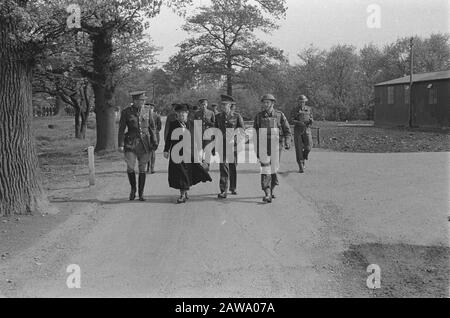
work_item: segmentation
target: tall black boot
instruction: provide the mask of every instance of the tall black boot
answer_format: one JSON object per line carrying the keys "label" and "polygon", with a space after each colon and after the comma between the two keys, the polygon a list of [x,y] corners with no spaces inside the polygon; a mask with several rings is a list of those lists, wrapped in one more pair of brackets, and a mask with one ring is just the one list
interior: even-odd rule
{"label": "tall black boot", "polygon": [[134,201],[136,196],[136,175],[133,171],[132,173],[128,173],[128,177],[131,188],[131,190],[129,198],[130,201]]}
{"label": "tall black boot", "polygon": [[143,202],[144,201],[145,201],[143,194],[144,194],[144,191],[146,179],[146,173],[139,173],[139,200]]}

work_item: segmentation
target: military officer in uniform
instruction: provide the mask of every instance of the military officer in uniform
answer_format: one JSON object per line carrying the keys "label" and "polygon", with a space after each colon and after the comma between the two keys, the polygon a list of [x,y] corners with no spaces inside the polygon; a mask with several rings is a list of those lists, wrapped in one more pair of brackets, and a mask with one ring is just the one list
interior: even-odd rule
{"label": "military officer in uniform", "polygon": [[153,132],[156,138],[156,149],[152,150],[150,153],[150,160],[148,165],[147,172],[149,172],[152,174],[156,173],[155,172],[156,152],[158,145],[159,147],[160,139],[160,134],[162,127],[161,117],[155,112],[155,104],[153,103],[147,103],[146,105],[149,109],[149,118],[150,128]]}
{"label": "military officer in uniform", "polygon": [[313,141],[312,136],[311,127],[313,123],[313,115],[311,107],[305,105],[308,100],[305,95],[301,95],[298,100],[299,104],[293,110],[290,117],[290,121],[294,124],[294,140],[296,152],[296,157],[299,168],[299,173],[304,173],[305,165],[305,160],[308,160],[309,154],[311,152],[313,145]]}
{"label": "military officer in uniform", "polygon": [[220,112],[218,106],[218,104],[215,104],[215,103],[211,105],[211,111],[217,116]]}
{"label": "military officer in uniform", "polygon": [[[214,128],[216,125],[216,120],[214,112],[208,109],[208,100],[205,98],[203,98],[199,100],[199,110],[193,113],[193,120],[196,121],[202,121],[202,135],[203,137],[204,132],[210,128]],[[203,138],[202,137],[203,142],[201,147],[203,151],[207,145],[213,141],[203,140]],[[204,154],[202,154],[204,160]]]}
{"label": "military officer in uniform", "polygon": [[234,155],[233,153],[234,162],[227,162],[227,130],[230,129],[245,129],[243,117],[232,109],[234,100],[231,96],[223,95],[221,97],[222,110],[224,110],[216,116],[216,127],[222,132],[223,138],[223,148],[220,166],[220,190],[221,192],[218,196],[219,199],[226,199],[228,195],[228,190],[230,190],[231,195],[237,195],[237,146],[236,144],[237,140],[236,135],[233,140],[235,144],[233,147]]}
{"label": "military officer in uniform", "polygon": [[[256,132],[256,148],[257,156],[260,161],[261,167],[261,185],[265,195],[262,202],[271,203],[273,199],[275,199],[274,189],[279,184],[277,172],[279,162],[279,158],[283,149],[290,150],[290,141],[292,137],[290,126],[288,121],[283,113],[274,108],[276,101],[275,96],[268,94],[263,96],[261,100],[263,104],[263,111],[257,114],[254,121],[254,128]],[[271,130],[278,127],[279,137],[279,153],[272,154],[272,141],[278,139],[271,136]],[[267,129],[267,149],[260,148],[259,139],[261,129]],[[267,156],[275,155],[277,156],[275,165],[273,157],[270,162],[264,162],[262,156],[262,151],[267,151]]]}
{"label": "military officer in uniform", "polygon": [[133,106],[127,108],[123,110],[121,115],[118,134],[118,139],[119,151],[124,152],[127,169],[128,177],[131,188],[129,199],[132,201],[136,198],[136,178],[135,169],[136,161],[138,162],[139,174],[138,192],[140,201],[145,201],[144,196],[144,191],[146,179],[146,167],[150,158],[150,151],[156,146],[156,138],[153,132],[150,128],[149,117],[141,112],[146,100],[145,92],[140,91],[131,93],[133,100]]}

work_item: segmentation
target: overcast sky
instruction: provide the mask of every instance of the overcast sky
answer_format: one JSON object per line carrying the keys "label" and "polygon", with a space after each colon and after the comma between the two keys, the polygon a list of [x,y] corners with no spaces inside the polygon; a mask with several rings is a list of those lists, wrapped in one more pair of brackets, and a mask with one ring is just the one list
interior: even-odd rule
{"label": "overcast sky", "polygon": [[[311,44],[323,48],[328,48],[335,44],[352,44],[359,48],[370,42],[381,45],[394,41],[399,37],[415,35],[424,36],[437,32],[449,32],[449,0],[287,0],[288,6],[287,16],[285,20],[280,21],[281,28],[270,35],[262,35],[261,38],[275,46],[284,50],[292,63],[297,61],[297,53]],[[166,62],[170,56],[178,51],[176,45],[188,36],[181,28],[184,20],[169,9],[163,9],[160,15],[151,20],[151,26],[149,33],[153,39],[154,44],[163,48],[158,57],[161,62]],[[367,23],[368,17],[372,14],[367,12],[369,5],[377,4],[381,10],[380,18],[381,28],[368,28]],[[207,0],[195,0],[197,4],[206,4]]]}

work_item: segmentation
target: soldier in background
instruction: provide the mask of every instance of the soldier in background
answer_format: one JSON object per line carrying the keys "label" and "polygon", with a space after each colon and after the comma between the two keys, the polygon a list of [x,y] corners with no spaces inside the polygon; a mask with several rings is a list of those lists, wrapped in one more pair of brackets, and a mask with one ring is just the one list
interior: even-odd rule
{"label": "soldier in background", "polygon": [[149,172],[153,175],[155,173],[156,151],[159,146],[160,140],[160,134],[162,127],[162,123],[161,118],[155,111],[155,104],[153,103],[147,103],[146,106],[148,107],[149,111],[149,123],[150,127],[149,128],[153,131],[156,138],[156,148],[151,151],[150,154],[150,160],[147,168],[147,172]]}
{"label": "soldier in background", "polygon": [[243,120],[241,115],[235,112],[236,104],[231,96],[223,95],[221,97],[223,111],[216,116],[216,127],[221,130],[223,137],[223,145],[222,156],[220,166],[220,190],[221,192],[218,196],[219,199],[226,199],[228,195],[228,189],[232,195],[237,195],[237,137],[234,138],[233,156],[234,160],[233,162],[227,162],[227,129],[245,129]]}
{"label": "soldier in background", "polygon": [[[140,201],[145,201],[144,196],[144,191],[146,179],[146,167],[150,158],[150,152],[156,145],[156,138],[154,132],[149,128],[150,126],[148,115],[141,112],[146,100],[145,92],[140,91],[131,93],[133,100],[133,106],[127,108],[123,110],[121,115],[118,134],[118,139],[119,151],[124,152],[125,156],[125,161],[127,165],[127,172],[131,190],[129,198],[132,202],[136,197],[136,178],[135,169],[136,161],[138,162],[139,174],[138,192]],[[126,135],[124,130],[127,130]]]}
{"label": "soldier in background", "polygon": [[217,116],[220,112],[218,106],[218,104],[215,104],[215,103],[211,105],[211,111]]}
{"label": "soldier in background", "polygon": [[[205,98],[203,98],[199,100],[199,110],[195,111],[193,114],[193,120],[196,121],[202,121],[202,137],[204,134],[204,132],[210,128],[214,128],[216,125],[216,120],[214,112],[208,109],[208,100]],[[202,153],[202,158],[204,161],[205,157],[204,150],[208,144],[212,142],[213,141],[203,140],[202,143],[201,149],[203,150]]]}
{"label": "soldier in background", "polygon": [[[264,110],[257,114],[254,121],[254,128],[256,132],[256,152],[261,165],[261,187],[265,194],[262,202],[271,203],[273,199],[275,199],[274,189],[279,183],[277,172],[279,163],[279,159],[284,148],[288,151],[290,148],[291,132],[289,123],[284,114],[274,108],[276,101],[275,96],[268,94],[263,96],[261,100]],[[271,135],[271,130],[278,128],[279,136],[279,152],[275,154],[272,153],[272,143],[274,138]],[[267,129],[267,149],[260,148],[259,137],[262,129]],[[263,162],[262,159],[263,151],[267,151],[267,155],[272,157],[272,155],[279,156],[276,158],[271,158],[270,162]]]}
{"label": "soldier in background", "polygon": [[308,100],[305,95],[301,95],[298,100],[299,104],[293,110],[290,117],[290,121],[294,124],[294,141],[296,152],[296,157],[299,168],[299,173],[304,173],[305,165],[305,160],[308,160],[309,154],[311,152],[313,145],[313,141],[312,136],[311,127],[313,123],[313,115],[311,107],[305,105]]}

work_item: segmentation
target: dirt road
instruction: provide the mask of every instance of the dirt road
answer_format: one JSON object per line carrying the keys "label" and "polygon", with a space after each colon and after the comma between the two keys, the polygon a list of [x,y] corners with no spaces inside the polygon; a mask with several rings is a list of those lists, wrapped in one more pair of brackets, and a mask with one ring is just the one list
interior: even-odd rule
{"label": "dirt road", "polygon": [[[95,188],[62,189],[52,192],[52,201],[60,208],[73,208],[70,218],[29,247],[0,264],[0,295],[26,297],[100,297],[104,296],[171,297],[252,297],[431,296],[447,297],[449,282],[448,170],[449,154],[423,154],[360,155],[315,151],[305,176],[295,173],[294,152],[285,153],[282,166],[282,177],[277,200],[271,205],[262,205],[258,166],[241,165],[239,169],[239,195],[224,201],[217,201],[218,177],[217,168],[213,172],[214,183],[198,185],[192,192],[190,202],[184,206],[174,204],[178,194],[167,186],[166,162],[158,155],[157,174],[149,176],[145,203],[127,201],[128,187],[123,162],[117,162],[97,167],[98,182]],[[371,264],[379,264],[383,272],[382,289],[374,292],[366,288],[367,268]],[[65,283],[69,275],[66,271],[70,264],[77,264],[81,270],[81,289],[69,289]]]}

